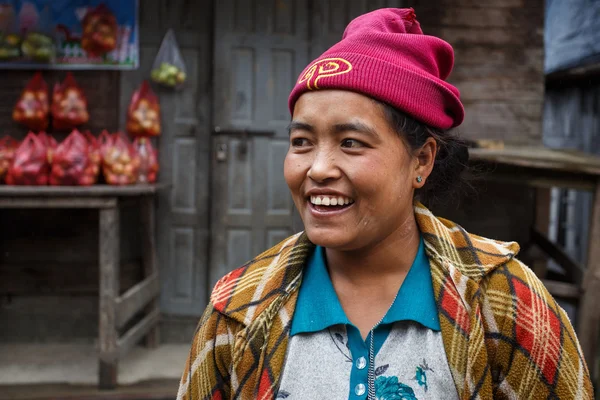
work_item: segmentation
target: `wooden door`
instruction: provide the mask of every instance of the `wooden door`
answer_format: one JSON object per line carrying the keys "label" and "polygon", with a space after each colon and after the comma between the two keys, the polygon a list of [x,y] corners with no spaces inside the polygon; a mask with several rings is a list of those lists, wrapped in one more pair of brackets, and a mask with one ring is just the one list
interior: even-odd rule
{"label": "wooden door", "polygon": [[126,110],[132,93],[144,79],[148,79],[153,62],[167,29],[173,28],[186,65],[187,77],[185,88],[179,92],[153,86],[160,99],[162,122],[162,133],[156,142],[159,150],[159,180],[168,187],[161,191],[157,200],[157,243],[161,285],[160,309],[167,315],[200,316],[207,302],[207,279],[209,231],[210,131],[211,77],[212,23],[212,1],[158,0],[140,2],[140,69],[121,73],[121,127],[125,125]]}
{"label": "wooden door", "polygon": [[283,176],[283,162],[288,146],[287,126],[290,119],[286,100],[296,79],[308,61],[308,0],[221,0],[216,3],[214,62],[214,124],[212,164],[211,258],[208,284],[212,286],[220,277],[302,228],[294,225],[293,203]]}

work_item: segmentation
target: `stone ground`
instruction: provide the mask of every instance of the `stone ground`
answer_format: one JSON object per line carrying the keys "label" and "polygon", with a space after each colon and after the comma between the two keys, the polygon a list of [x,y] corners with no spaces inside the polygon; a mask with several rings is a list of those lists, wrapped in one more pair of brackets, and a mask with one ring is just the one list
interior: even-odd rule
{"label": "stone ground", "polygon": [[112,393],[107,392],[101,393],[96,390],[98,370],[97,349],[93,344],[0,344],[0,399],[101,399],[125,399],[129,400],[156,399],[174,399],[178,384],[189,350],[189,344],[165,344],[155,349],[136,347],[119,363],[118,376],[119,389]]}

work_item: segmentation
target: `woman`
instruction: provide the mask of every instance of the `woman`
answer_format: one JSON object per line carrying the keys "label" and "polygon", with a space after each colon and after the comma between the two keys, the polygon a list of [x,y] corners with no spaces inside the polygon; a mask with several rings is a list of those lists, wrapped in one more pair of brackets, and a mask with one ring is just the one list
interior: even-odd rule
{"label": "woman", "polygon": [[342,39],[303,71],[288,100],[291,112],[290,145],[284,167],[285,178],[307,231],[289,238],[218,281],[210,303],[199,325],[179,390],[179,399],[343,399],[458,399],[527,398],[592,399],[592,386],[580,348],[569,319],[532,272],[515,258],[519,248],[516,243],[504,243],[472,235],[450,221],[436,218],[419,202],[444,197],[456,184],[467,160],[467,150],[448,130],[461,124],[464,114],[458,90],[445,81],[453,66],[453,50],[447,42],[423,34],[412,9],[382,9],[359,17],[349,24]]}

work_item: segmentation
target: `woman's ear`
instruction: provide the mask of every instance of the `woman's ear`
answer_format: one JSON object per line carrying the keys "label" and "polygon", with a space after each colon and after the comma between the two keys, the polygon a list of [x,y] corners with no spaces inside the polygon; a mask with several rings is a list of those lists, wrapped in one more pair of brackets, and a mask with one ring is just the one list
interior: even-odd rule
{"label": "woman's ear", "polygon": [[414,174],[413,185],[415,189],[419,189],[425,185],[427,179],[432,172],[437,152],[437,143],[435,139],[430,136],[423,145],[423,146],[416,150],[415,157],[416,160]]}

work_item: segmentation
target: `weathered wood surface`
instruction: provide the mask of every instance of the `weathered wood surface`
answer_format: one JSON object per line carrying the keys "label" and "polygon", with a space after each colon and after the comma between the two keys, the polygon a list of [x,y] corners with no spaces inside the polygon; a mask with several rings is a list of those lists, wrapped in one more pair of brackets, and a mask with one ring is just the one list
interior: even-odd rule
{"label": "weathered wood surface", "polygon": [[578,285],[581,284],[585,269],[574,260],[560,248],[553,243],[543,234],[533,227],[530,231],[533,243],[540,247],[547,255],[553,259],[564,269],[567,279]]}
{"label": "weathered wood surface", "polygon": [[469,149],[470,160],[477,161],[483,161],[530,168],[551,170],[565,172],[570,172],[587,175],[600,176],[600,157],[595,156],[585,153],[572,150],[557,150],[546,148],[541,146],[535,147],[528,147],[507,147],[504,149],[493,150],[483,149]]}
{"label": "weathered wood surface", "polygon": [[117,327],[121,328],[138,312],[151,301],[159,296],[160,286],[157,273],[138,283],[121,296],[117,298],[115,302],[116,310],[116,321]]}
{"label": "weathered wood surface", "polygon": [[[155,205],[154,198],[149,195],[141,199],[140,214],[141,212],[142,238],[142,252],[145,281],[155,281],[148,290],[147,296],[149,303],[145,309],[146,315],[160,310],[159,298],[160,290],[159,272],[157,256],[155,214]],[[160,341],[158,324],[156,324],[150,331],[146,337],[145,341],[147,346],[151,348],[157,347]]]}
{"label": "weathered wood surface", "polygon": [[117,342],[118,353],[117,354],[118,358],[121,358],[146,335],[150,333],[150,331],[156,327],[160,318],[160,310],[155,309],[141,320],[121,337]]}
{"label": "weathered wood surface", "polygon": [[448,80],[457,86],[460,91],[466,114],[465,121],[457,130],[464,136],[473,139],[487,138],[522,144],[541,143],[542,131],[541,113],[543,108],[544,85],[543,54],[544,0],[531,1],[517,0],[504,1],[446,0],[413,0],[403,2],[402,6],[410,6],[414,8],[424,33],[439,36],[453,46],[455,53],[455,66]]}
{"label": "weathered wood surface", "polygon": [[99,311],[99,356],[100,366],[99,387],[109,389],[116,387],[118,348],[118,334],[116,326],[117,317],[116,308],[116,300],[118,296],[119,254],[119,208],[112,208],[99,210],[100,219],[99,234],[99,274],[100,288]]}
{"label": "weathered wood surface", "polygon": [[14,197],[35,197],[76,197],[122,197],[148,195],[156,193],[167,186],[163,184],[136,184],[134,185],[121,186],[105,185],[93,185],[88,187],[74,186],[22,186],[0,185],[0,198],[9,196]]}
{"label": "weathered wood surface", "polygon": [[587,268],[583,283],[584,292],[580,302],[580,307],[577,326],[578,335],[580,342],[591,376],[595,376],[595,372],[597,368],[596,358],[598,346],[598,340],[600,332],[600,308],[598,305],[600,302],[600,178],[594,196],[588,250]]}
{"label": "weathered wood surface", "polygon": [[0,208],[53,208],[66,209],[89,208],[96,209],[117,207],[117,198],[99,198],[53,197],[36,197],[12,196],[10,197],[0,197]]}
{"label": "weathered wood surface", "polygon": [[559,298],[575,300],[579,300],[582,291],[579,285],[557,281],[542,279],[542,282],[548,291],[554,296]]}

